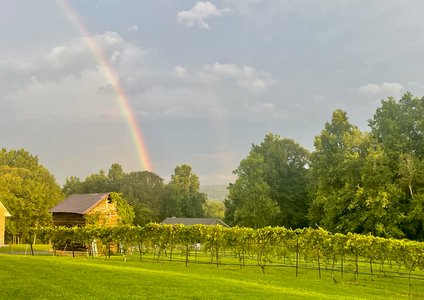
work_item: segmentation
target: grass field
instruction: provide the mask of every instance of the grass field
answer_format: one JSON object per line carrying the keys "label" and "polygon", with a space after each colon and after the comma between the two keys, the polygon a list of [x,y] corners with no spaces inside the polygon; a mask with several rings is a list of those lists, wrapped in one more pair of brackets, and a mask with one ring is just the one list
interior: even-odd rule
{"label": "grass field", "polygon": [[407,279],[377,277],[373,282],[369,276],[363,276],[355,283],[352,273],[335,283],[328,272],[324,272],[321,280],[313,270],[302,270],[296,279],[292,268],[268,268],[264,275],[259,268],[248,267],[243,270],[236,266],[216,266],[201,264],[192,264],[187,267],[182,262],[167,262],[159,263],[148,261],[138,262],[135,257],[129,257],[127,262],[123,262],[121,257],[117,256],[110,259],[103,258],[34,256],[0,254],[0,299],[46,299],[61,298],[84,299],[260,299],[419,299],[424,299],[424,282],[420,280],[413,280],[411,289]]}

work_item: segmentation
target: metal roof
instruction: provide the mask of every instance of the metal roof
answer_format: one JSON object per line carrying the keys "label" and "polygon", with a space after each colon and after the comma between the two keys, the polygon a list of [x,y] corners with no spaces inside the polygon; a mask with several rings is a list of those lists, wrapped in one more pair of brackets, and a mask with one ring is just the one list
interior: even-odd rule
{"label": "metal roof", "polygon": [[94,207],[102,200],[110,194],[108,193],[98,193],[94,194],[74,194],[70,196],[58,204],[49,211],[55,213],[68,213],[85,214],[91,210]]}
{"label": "metal roof", "polygon": [[194,225],[198,224],[209,225],[221,225],[226,227],[230,227],[225,223],[221,220],[216,218],[181,218],[169,217],[160,223],[163,224],[169,224],[173,225],[173,224]]}
{"label": "metal roof", "polygon": [[11,217],[11,215],[3,204],[0,202],[0,209],[4,211],[5,218],[6,217]]}

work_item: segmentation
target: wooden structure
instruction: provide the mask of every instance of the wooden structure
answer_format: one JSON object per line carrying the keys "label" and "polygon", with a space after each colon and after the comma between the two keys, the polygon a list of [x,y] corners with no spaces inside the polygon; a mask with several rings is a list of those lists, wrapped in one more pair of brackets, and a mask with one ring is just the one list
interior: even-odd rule
{"label": "wooden structure", "polygon": [[10,217],[11,215],[7,210],[4,205],[0,202],[0,247],[4,246],[5,242],[5,223],[6,217]]}
{"label": "wooden structure", "polygon": [[64,226],[68,227],[77,226],[83,226],[87,224],[94,224],[110,226],[116,226],[119,222],[119,216],[117,210],[116,203],[112,201],[110,193],[98,193],[94,194],[73,194],[55,206],[49,211],[52,213],[54,226]]}
{"label": "wooden structure", "polygon": [[200,224],[212,226],[210,225],[220,225],[226,227],[231,227],[225,223],[221,220],[216,218],[180,218],[172,217],[170,218],[166,218],[163,222],[162,220],[161,224],[180,224],[188,226],[193,225]]}

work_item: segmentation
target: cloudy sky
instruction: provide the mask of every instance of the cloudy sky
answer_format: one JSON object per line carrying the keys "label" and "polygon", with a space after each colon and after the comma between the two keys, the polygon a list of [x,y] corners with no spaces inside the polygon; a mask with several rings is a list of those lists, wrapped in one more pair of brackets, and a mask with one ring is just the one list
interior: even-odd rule
{"label": "cloudy sky", "polygon": [[[326,0],[213,0],[209,2],[165,0],[138,1],[100,0],[50,0],[30,1],[3,1],[0,13],[0,135],[1,147],[17,149],[22,147],[37,156],[62,184],[71,174],[82,178],[101,169],[107,170],[112,163],[119,162],[127,172],[141,169],[134,141],[126,118],[104,69],[88,46],[87,39],[95,42],[118,77],[143,133],[154,171],[167,180],[177,164],[189,163],[203,184],[226,184],[234,179],[232,172],[247,154],[252,143],[259,143],[269,131],[294,140],[312,151],[314,137],[320,132],[334,109],[340,108],[347,111],[351,122],[367,130],[367,120],[371,118],[381,99],[391,96],[398,97],[407,90],[419,96],[424,95],[424,23],[422,17],[423,1],[359,0],[346,1]],[[87,32],[83,32],[72,21],[72,15],[77,16]]]}

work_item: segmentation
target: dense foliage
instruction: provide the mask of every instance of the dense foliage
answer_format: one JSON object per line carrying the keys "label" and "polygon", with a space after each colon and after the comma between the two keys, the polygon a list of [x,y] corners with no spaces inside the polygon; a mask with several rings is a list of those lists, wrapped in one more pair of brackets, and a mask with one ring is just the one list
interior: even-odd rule
{"label": "dense foliage", "polygon": [[47,169],[40,165],[37,157],[30,155],[26,150],[10,150],[2,149],[0,152],[0,200],[12,215],[7,221],[6,228],[6,234],[15,238],[26,238],[29,227],[36,226],[49,226],[51,223],[51,215],[48,211],[63,198],[61,191],[54,178]]}
{"label": "dense foliage", "polygon": [[333,232],[346,233],[350,232],[369,233],[379,236],[424,240],[424,98],[417,98],[408,93],[398,101],[392,98],[382,101],[374,116],[369,122],[371,132],[364,132],[349,122],[346,111],[338,110],[334,111],[331,121],[325,123],[324,128],[314,141],[315,150],[310,154],[294,142],[269,133],[260,145],[253,145],[249,154],[234,172],[238,177],[234,184],[230,184],[226,205],[226,221],[233,225],[249,226],[254,228],[270,225],[282,225],[295,228],[303,227],[308,223],[312,226],[318,225]]}
{"label": "dense foliage", "polygon": [[[234,172],[238,178],[228,187],[229,193],[225,201],[225,220],[229,225],[257,228],[269,226],[284,226],[288,228],[302,228],[309,225],[314,227],[319,226],[332,232],[346,234],[350,232],[376,235],[374,236],[424,240],[424,98],[414,97],[407,92],[399,101],[391,98],[382,101],[369,123],[370,131],[365,132],[349,122],[347,113],[337,109],[314,141],[314,150],[310,153],[294,141],[272,134],[267,134],[262,143],[253,146]],[[133,206],[135,213],[134,224],[142,225],[161,221],[166,217],[223,217],[222,205],[218,202],[207,202],[206,195],[200,192],[200,181],[189,165],[181,165],[176,167],[169,183],[164,183],[163,179],[155,173],[144,171],[125,173],[119,164],[113,164],[107,173],[103,171],[89,176],[83,181],[76,177],[69,177],[63,188],[63,194],[105,192],[119,192]],[[0,199],[14,216],[8,220],[7,230],[9,234],[24,235],[29,226],[50,225],[50,215],[47,211],[63,197],[50,173],[38,163],[38,159],[23,150],[2,150],[0,154]]]}
{"label": "dense foliage", "polygon": [[349,123],[346,113],[340,110],[334,112],[331,122],[326,123],[324,129],[315,140],[315,150],[312,154],[310,165],[311,186],[309,191],[312,199],[309,211],[310,221],[334,232],[346,232],[368,233],[388,237],[405,237],[422,240],[424,236],[424,155],[423,151],[424,141],[424,98],[414,98],[409,94],[405,94],[398,102],[391,98],[383,102],[370,122],[371,133],[361,132],[357,127]]}
{"label": "dense foliage", "polygon": [[104,248],[104,254],[108,254],[111,243],[123,245],[125,252],[132,246],[137,246],[142,256],[142,247],[149,247],[155,250],[158,260],[167,255],[171,255],[174,248],[186,249],[186,264],[188,260],[189,250],[197,247],[201,244],[203,250],[210,254],[211,262],[219,264],[225,250],[229,251],[238,257],[242,268],[246,256],[255,256],[258,265],[264,270],[266,266],[279,258],[286,257],[296,257],[296,269],[300,256],[307,257],[318,263],[318,271],[322,267],[333,270],[336,264],[342,264],[341,271],[346,256],[353,257],[351,269],[355,275],[359,274],[358,264],[360,260],[369,262],[369,271],[373,274],[373,266],[377,265],[381,267],[387,262],[403,267],[410,272],[416,269],[424,271],[424,243],[414,241],[390,239],[350,233],[346,235],[340,234],[333,234],[321,228],[317,229],[308,228],[292,230],[281,227],[266,227],[258,229],[236,227],[226,228],[219,225],[214,226],[196,225],[191,226],[177,225],[163,225],[151,223],[144,226],[94,227],[76,227],[36,228],[31,231],[45,241],[50,241],[56,249],[59,245],[68,244],[83,243],[90,249],[94,240],[101,242]]}
{"label": "dense foliage", "polygon": [[249,155],[241,161],[240,165],[234,172],[238,177],[234,184],[229,185],[229,196],[225,202],[226,208],[226,221],[233,225],[247,226],[256,228],[268,225],[280,225],[288,227],[300,228],[307,225],[307,211],[308,197],[306,188],[307,182],[307,175],[308,151],[290,139],[283,139],[276,135],[268,134],[260,145],[253,145]]}
{"label": "dense foliage", "polygon": [[134,224],[143,225],[149,222],[154,221],[158,222],[167,217],[200,217],[204,216],[204,206],[206,202],[206,195],[199,192],[199,187],[200,183],[198,177],[192,171],[190,166],[186,165],[177,166],[175,170],[170,183],[165,184],[162,178],[153,172],[144,171],[125,173],[119,164],[113,164],[110,168],[107,174],[101,170],[99,173],[90,175],[83,181],[76,177],[71,176],[67,179],[62,191],[67,195],[78,193],[86,193],[117,192],[122,193],[123,197],[133,206],[135,213]]}

